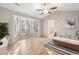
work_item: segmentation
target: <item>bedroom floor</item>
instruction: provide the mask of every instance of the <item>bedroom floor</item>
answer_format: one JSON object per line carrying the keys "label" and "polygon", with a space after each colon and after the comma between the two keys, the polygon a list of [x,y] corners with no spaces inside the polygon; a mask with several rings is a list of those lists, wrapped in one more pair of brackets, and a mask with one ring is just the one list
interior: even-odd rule
{"label": "bedroom floor", "polygon": [[56,52],[47,48],[43,46],[44,44],[50,41],[51,40],[46,37],[29,37],[31,38],[26,38],[22,39],[16,43],[12,46],[10,44],[9,48],[10,52],[8,53],[11,55],[58,55],[60,54]]}

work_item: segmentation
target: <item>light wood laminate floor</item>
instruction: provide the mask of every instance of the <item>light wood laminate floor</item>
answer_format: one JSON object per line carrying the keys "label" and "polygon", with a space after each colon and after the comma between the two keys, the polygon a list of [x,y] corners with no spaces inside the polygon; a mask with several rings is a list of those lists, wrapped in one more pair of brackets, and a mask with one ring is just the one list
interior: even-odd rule
{"label": "light wood laminate floor", "polygon": [[20,41],[19,41],[12,46],[10,44],[9,49],[10,50],[9,55],[58,55],[60,54],[52,50],[50,50],[43,46],[44,44],[50,41],[51,40],[46,37],[32,37],[28,38],[20,39]]}

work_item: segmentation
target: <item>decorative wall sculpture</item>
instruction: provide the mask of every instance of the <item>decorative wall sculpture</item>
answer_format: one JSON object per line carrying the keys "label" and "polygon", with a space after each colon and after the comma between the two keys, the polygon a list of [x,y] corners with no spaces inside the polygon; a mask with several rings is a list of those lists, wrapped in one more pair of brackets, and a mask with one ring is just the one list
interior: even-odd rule
{"label": "decorative wall sculpture", "polygon": [[69,29],[73,28],[72,29],[75,27],[75,19],[73,17],[69,17],[65,19],[64,26],[66,28],[71,28]]}

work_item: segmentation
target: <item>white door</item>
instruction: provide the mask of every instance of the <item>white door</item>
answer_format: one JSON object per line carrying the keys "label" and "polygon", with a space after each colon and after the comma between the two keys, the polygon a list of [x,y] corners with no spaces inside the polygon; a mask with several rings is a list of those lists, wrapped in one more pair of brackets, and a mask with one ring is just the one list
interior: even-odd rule
{"label": "white door", "polygon": [[39,25],[38,27],[39,24],[37,20],[32,20],[31,23],[31,36],[37,36],[38,35]]}
{"label": "white door", "polygon": [[13,38],[17,38],[19,34],[20,24],[19,26],[20,22],[20,21],[18,17],[16,16],[14,16],[13,23]]}
{"label": "white door", "polygon": [[23,35],[26,36],[30,34],[29,32],[30,32],[29,28],[30,29],[29,25],[30,26],[28,19],[24,17],[21,17],[20,20],[20,33],[22,37]]}
{"label": "white door", "polygon": [[48,35],[49,37],[53,36],[55,32],[54,27],[55,25],[55,21],[53,20],[49,20],[48,23]]}
{"label": "white door", "polygon": [[22,17],[20,19],[20,27],[21,35],[25,35],[26,33],[26,19]]}
{"label": "white door", "polygon": [[13,21],[13,26],[11,27],[13,27],[12,31],[13,29],[12,34],[13,32],[12,39],[15,40],[17,38],[19,38],[23,36],[27,36],[29,33],[29,23],[27,18],[21,16],[17,16],[15,15],[13,20],[12,23]]}

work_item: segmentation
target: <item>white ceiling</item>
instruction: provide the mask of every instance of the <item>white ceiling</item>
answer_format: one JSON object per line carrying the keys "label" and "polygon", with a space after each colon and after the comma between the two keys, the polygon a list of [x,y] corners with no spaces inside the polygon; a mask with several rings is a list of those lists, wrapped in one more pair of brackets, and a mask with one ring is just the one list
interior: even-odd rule
{"label": "white ceiling", "polygon": [[[36,9],[40,9],[41,7],[40,8],[40,3],[18,3],[22,6],[18,6],[13,3],[0,3],[0,7],[8,8],[9,9],[17,11],[23,13],[30,15],[37,18],[42,19],[48,16],[50,14],[46,14],[40,15],[40,12],[38,11],[36,11]],[[52,3],[50,4],[52,8],[52,6],[57,6],[59,8],[55,11],[79,11],[79,3]],[[54,12],[53,10],[52,12]]]}

